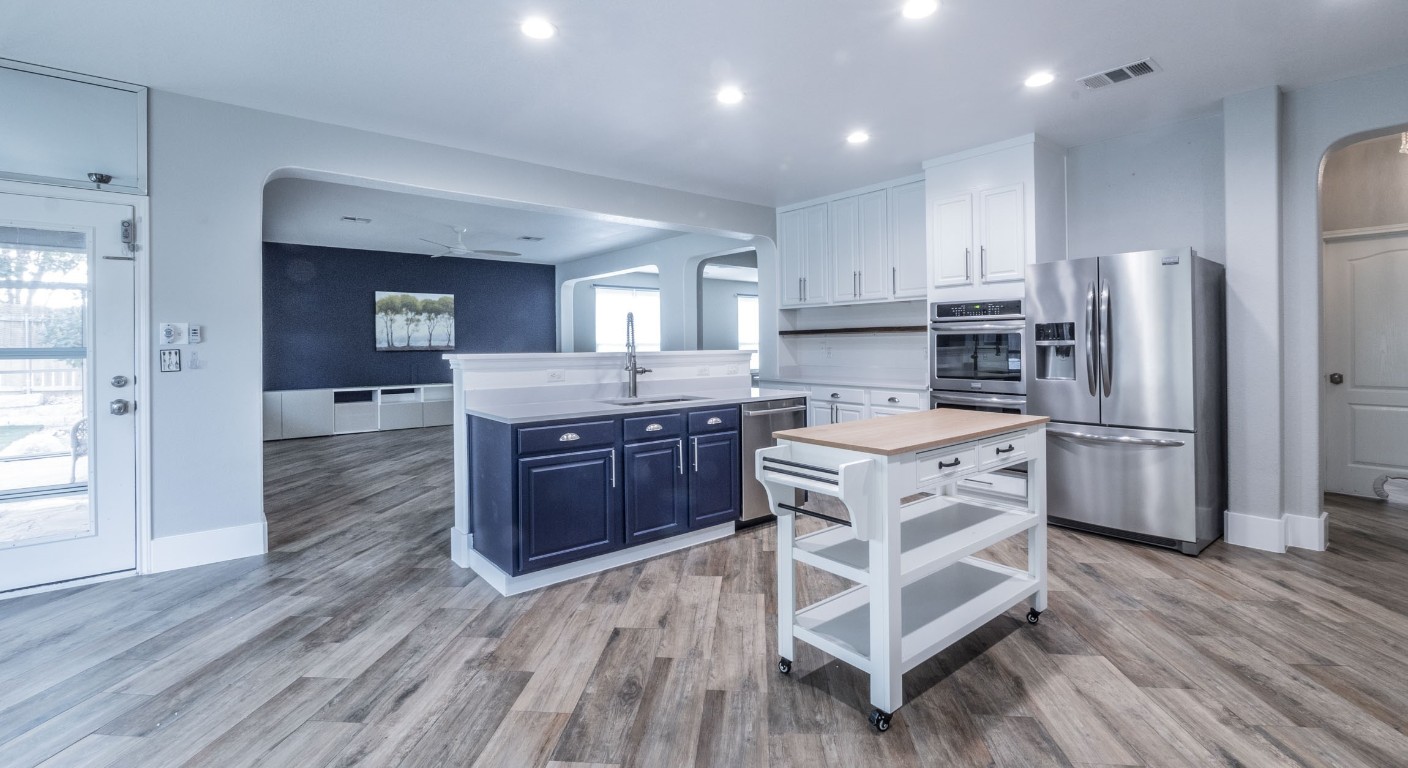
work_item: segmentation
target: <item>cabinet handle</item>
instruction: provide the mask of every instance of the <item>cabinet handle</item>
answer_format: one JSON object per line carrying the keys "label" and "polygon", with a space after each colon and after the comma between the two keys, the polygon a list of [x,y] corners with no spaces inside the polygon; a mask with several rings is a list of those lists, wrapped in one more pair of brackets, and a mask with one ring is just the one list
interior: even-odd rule
{"label": "cabinet handle", "polygon": [[663,429],[662,425],[658,423],[652,423],[646,426],[645,431],[650,432],[654,432],[659,431]]}
{"label": "cabinet handle", "polygon": [[971,280],[971,248],[965,248],[965,280]]}
{"label": "cabinet handle", "polygon": [[682,438],[677,438],[678,455],[677,468],[680,475],[684,475],[684,450]]}
{"label": "cabinet handle", "polygon": [[691,437],[693,457],[692,456],[693,470],[697,474],[699,469],[699,460],[698,437]]}
{"label": "cabinet handle", "polygon": [[985,245],[980,247],[980,274],[982,279],[986,279],[986,250]]}
{"label": "cabinet handle", "polygon": [[559,438],[559,442],[568,442],[580,440],[580,436],[576,433],[572,432],[568,432],[562,434]]}
{"label": "cabinet handle", "polygon": [[837,406],[834,404],[832,404],[831,409],[831,421],[833,424],[838,422],[838,417]]}
{"label": "cabinet handle", "polygon": [[960,465],[961,461],[960,459],[955,459],[950,463],[946,463],[940,460],[939,464],[939,468],[944,469],[956,467]]}
{"label": "cabinet handle", "polygon": [[804,276],[801,280],[801,299],[804,303],[807,299],[806,282],[807,282]]}
{"label": "cabinet handle", "polygon": [[892,294],[897,293],[897,267],[892,267]]}
{"label": "cabinet handle", "polygon": [[860,293],[860,274],[858,270],[853,273],[853,297],[857,297]]}
{"label": "cabinet handle", "polygon": [[799,277],[798,280],[798,289],[799,287],[798,296],[799,302],[804,299],[803,278]]}
{"label": "cabinet handle", "polygon": [[1015,446],[1010,444],[1005,448],[997,448],[995,452],[997,454],[1002,454],[1009,453],[1015,451]]}
{"label": "cabinet handle", "polygon": [[888,402],[897,404],[899,401],[898,397],[892,396],[888,398]]}
{"label": "cabinet handle", "polygon": [[722,419],[719,417],[710,417],[705,424],[710,425],[717,425],[722,424]]}
{"label": "cabinet handle", "polygon": [[612,488],[617,488],[616,469],[616,456],[614,448],[610,450],[611,478],[611,484]]}
{"label": "cabinet handle", "polygon": [[830,397],[834,399],[839,399],[840,397],[839,393],[834,392],[830,394]]}

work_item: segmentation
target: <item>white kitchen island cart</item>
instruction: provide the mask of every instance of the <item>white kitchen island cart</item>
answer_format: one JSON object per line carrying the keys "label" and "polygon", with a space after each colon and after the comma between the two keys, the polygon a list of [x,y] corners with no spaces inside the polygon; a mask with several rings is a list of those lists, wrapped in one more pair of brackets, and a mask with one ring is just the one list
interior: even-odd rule
{"label": "white kitchen island cart", "polygon": [[[777,445],[757,451],[754,466],[777,519],[779,671],[790,674],[798,639],[866,672],[870,676],[871,724],[881,731],[888,730],[892,713],[903,704],[902,675],[1023,600],[1032,600],[1026,620],[1035,624],[1047,604],[1045,481],[1045,417],[940,409],[868,420],[777,432]],[[1023,463],[1028,467],[1027,499],[1007,502],[958,495],[957,481]],[[796,606],[795,563],[821,569],[856,583],[853,587],[808,606]],[[1023,571],[972,556],[1004,539],[1023,533],[1028,537],[1028,567]],[[840,503],[812,510],[793,505],[795,489],[837,498]],[[795,524],[798,514],[822,518],[833,525],[798,537]]]}

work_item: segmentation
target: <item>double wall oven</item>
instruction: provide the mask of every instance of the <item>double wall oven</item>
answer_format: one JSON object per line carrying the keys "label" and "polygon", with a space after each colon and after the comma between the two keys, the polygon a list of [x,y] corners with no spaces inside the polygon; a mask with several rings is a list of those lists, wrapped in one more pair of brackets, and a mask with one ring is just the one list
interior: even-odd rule
{"label": "double wall oven", "polygon": [[931,406],[1014,413],[1025,413],[1025,387],[1023,377],[1023,351],[1026,326],[1021,300],[954,303],[935,303],[931,305],[929,340]]}
{"label": "double wall oven", "polygon": [[[931,408],[948,408],[1007,413],[1026,413],[1023,352],[1026,323],[1021,299],[1016,300],[932,304],[930,313],[929,350]],[[1007,501],[1025,497],[1027,484],[1025,465],[964,479],[959,484],[964,492],[992,497]]]}

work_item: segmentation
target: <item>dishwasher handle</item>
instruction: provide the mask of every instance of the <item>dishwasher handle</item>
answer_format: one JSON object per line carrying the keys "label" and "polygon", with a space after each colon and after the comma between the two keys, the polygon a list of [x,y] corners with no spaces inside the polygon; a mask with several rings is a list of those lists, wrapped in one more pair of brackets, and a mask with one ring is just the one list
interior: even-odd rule
{"label": "dishwasher handle", "polygon": [[807,410],[807,406],[798,406],[760,410],[743,410],[745,416],[760,416],[784,413],[801,412]]}

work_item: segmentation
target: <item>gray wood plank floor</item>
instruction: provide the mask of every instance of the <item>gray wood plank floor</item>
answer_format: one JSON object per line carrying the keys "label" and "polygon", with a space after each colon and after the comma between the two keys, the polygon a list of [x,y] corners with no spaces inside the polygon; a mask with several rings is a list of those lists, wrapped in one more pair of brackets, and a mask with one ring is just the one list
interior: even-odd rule
{"label": "gray wood plank floor", "polygon": [[[773,531],[771,527],[508,600],[447,560],[452,488],[448,428],[276,442],[265,446],[270,555],[0,602],[0,766],[767,766],[1212,765],[1387,766],[1408,764],[1408,510],[1332,496],[1330,552],[1278,556],[1215,544],[1200,559],[1054,528],[1051,533],[1051,607],[1039,626],[1027,626],[1014,609],[905,677],[907,703],[883,736],[869,729],[866,677],[803,645],[790,678],[775,672]],[[843,586],[804,569],[798,591],[813,600]],[[1025,555],[1015,544],[988,554],[1016,565]]]}

